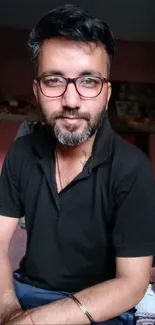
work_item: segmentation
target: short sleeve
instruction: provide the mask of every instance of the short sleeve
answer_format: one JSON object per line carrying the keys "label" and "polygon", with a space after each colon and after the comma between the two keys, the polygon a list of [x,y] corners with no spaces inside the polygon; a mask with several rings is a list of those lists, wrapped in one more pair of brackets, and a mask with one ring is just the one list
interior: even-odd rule
{"label": "short sleeve", "polygon": [[20,201],[20,197],[19,182],[17,172],[19,168],[19,167],[16,163],[17,159],[16,154],[16,145],[13,144],[6,157],[3,165],[1,174],[0,179],[0,215],[17,218],[19,218],[23,216],[22,210],[22,206]]}
{"label": "short sleeve", "polygon": [[149,160],[145,157],[142,162],[123,178],[119,185],[117,195],[117,206],[113,231],[113,243],[116,257],[133,257],[148,256],[155,255],[155,183],[152,169]]}

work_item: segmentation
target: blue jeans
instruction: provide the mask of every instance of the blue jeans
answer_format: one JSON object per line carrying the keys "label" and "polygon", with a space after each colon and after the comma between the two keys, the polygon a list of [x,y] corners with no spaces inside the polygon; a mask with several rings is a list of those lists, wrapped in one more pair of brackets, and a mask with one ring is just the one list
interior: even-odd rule
{"label": "blue jeans", "polygon": [[[14,284],[16,295],[23,309],[29,309],[42,306],[58,300],[65,299],[63,298],[69,297],[69,293],[63,291],[59,292],[46,290],[37,288],[20,282],[20,276],[18,273],[14,273]],[[133,309],[129,311],[116,318],[103,322],[99,323],[95,323],[97,324],[104,325],[135,325],[136,323],[134,313],[134,309]]]}

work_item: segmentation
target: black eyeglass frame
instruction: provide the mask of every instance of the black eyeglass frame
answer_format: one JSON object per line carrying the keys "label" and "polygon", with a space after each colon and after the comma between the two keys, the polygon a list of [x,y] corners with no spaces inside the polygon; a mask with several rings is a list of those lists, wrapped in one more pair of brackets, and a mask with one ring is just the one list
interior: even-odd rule
{"label": "black eyeglass frame", "polygon": [[[66,85],[65,89],[61,95],[55,96],[49,96],[45,95],[42,89],[41,84],[41,80],[46,77],[50,77],[50,75],[42,75],[44,76],[37,77],[34,79],[38,82],[40,90],[45,97],[50,98],[57,98],[62,97],[65,93],[70,83],[74,84],[75,88],[77,92],[80,96],[80,97],[87,98],[95,98],[99,96],[101,94],[103,87],[104,84],[109,82],[109,80],[108,78],[90,75],[86,76],[82,76],[75,78],[67,78],[62,76],[58,76],[62,78],[66,81]],[[101,82],[101,88],[98,94],[94,96],[90,97],[81,95],[79,91],[76,82],[77,84],[77,80],[82,78],[83,77],[93,77],[99,79]]]}

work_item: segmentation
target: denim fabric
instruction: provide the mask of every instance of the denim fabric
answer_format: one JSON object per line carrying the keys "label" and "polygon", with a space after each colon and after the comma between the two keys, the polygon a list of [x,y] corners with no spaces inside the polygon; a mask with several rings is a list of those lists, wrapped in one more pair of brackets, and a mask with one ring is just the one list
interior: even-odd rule
{"label": "denim fabric", "polygon": [[[20,282],[20,275],[16,273],[14,273],[14,284],[16,295],[23,309],[29,309],[45,305],[52,302],[69,297],[69,293],[61,291],[62,292],[50,291],[46,290],[37,288]],[[110,320],[98,323],[94,323],[97,325],[97,324],[104,325],[135,325],[136,321],[135,323],[134,309],[133,309],[129,311],[125,313],[124,313],[118,317]]]}

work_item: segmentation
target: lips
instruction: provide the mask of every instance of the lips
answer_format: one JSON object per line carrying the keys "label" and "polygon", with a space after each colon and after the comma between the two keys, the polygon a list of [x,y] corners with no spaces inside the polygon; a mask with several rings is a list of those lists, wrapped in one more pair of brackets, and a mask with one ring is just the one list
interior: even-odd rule
{"label": "lips", "polygon": [[83,119],[82,117],[75,117],[67,116],[63,116],[59,118],[74,120]]}
{"label": "lips", "polygon": [[[73,123],[76,122],[84,121],[88,122],[90,121],[90,117],[89,115],[85,113],[85,114],[78,115],[74,114],[76,113],[72,114],[69,112],[66,112],[66,115],[65,113],[60,114],[56,116],[55,115],[55,120],[60,120],[65,122],[65,121],[69,123],[70,121],[70,123],[73,122]],[[70,114],[68,116],[67,113],[68,113]]]}
{"label": "lips", "polygon": [[73,117],[75,118],[68,117],[64,117],[60,119],[64,120],[64,123],[66,121],[68,123],[73,123],[77,122],[84,119],[79,118],[77,118]]}

